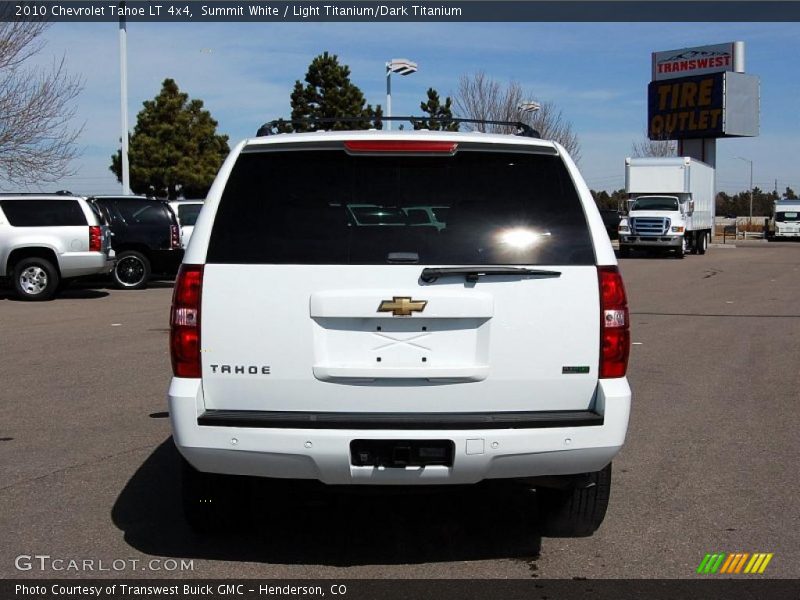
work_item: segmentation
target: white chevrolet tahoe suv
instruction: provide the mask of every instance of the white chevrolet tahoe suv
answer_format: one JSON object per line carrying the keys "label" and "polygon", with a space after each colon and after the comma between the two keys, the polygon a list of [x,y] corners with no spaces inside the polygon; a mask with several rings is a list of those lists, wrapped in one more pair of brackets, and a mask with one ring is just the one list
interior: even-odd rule
{"label": "white chevrolet tahoe suv", "polygon": [[108,273],[114,268],[113,252],[110,245],[110,231],[99,212],[84,198],[59,194],[0,194],[0,277],[9,277],[18,297],[24,300],[50,300],[71,278]]}
{"label": "white chevrolet tahoe suv", "polygon": [[[574,162],[559,144],[530,137],[478,133],[369,130],[270,135],[245,140],[230,153],[210,190],[177,279],[171,312],[171,352],[174,376],[167,394],[175,443],[182,457],[184,511],[189,524],[199,530],[215,528],[243,507],[241,476],[321,481],[325,484],[356,486],[410,486],[472,484],[488,480],[515,480],[533,491],[544,535],[590,536],[603,521],[609,497],[612,459],[624,444],[632,395],[626,376],[629,347],[628,309],[624,288],[601,216]],[[421,227],[399,221],[396,215],[435,206],[443,227]],[[354,219],[351,206],[371,206],[371,218]]]}

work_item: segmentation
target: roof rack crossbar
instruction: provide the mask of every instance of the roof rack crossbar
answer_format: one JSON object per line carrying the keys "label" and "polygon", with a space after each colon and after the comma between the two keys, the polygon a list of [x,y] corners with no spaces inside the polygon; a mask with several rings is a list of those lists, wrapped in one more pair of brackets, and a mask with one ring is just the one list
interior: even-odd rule
{"label": "roof rack crossbar", "polygon": [[420,116],[394,116],[390,117],[332,117],[289,119],[278,119],[266,123],[259,128],[256,135],[260,137],[265,136],[276,135],[276,128],[287,125],[315,125],[335,123],[373,123],[385,121],[407,121],[413,124],[431,122],[448,124],[453,123],[466,123],[512,127],[516,129],[515,135],[536,138],[541,138],[539,132],[526,123],[515,121],[488,120],[465,118],[455,118]]}

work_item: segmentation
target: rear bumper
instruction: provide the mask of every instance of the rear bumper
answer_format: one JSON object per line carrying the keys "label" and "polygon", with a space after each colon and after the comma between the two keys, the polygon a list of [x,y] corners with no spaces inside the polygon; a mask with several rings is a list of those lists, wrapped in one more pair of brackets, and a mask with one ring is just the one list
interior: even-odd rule
{"label": "rear bumper", "polygon": [[[618,453],[624,442],[630,409],[631,393],[627,379],[600,380],[593,411],[582,411],[582,417],[569,424],[563,421],[545,426],[515,428],[508,424],[501,428],[473,423],[468,427],[453,429],[431,425],[425,429],[389,429],[295,427],[303,424],[294,422],[287,426],[261,427],[252,422],[202,425],[209,420],[203,404],[200,380],[173,378],[168,394],[170,416],[176,446],[186,459],[199,471],[265,477],[318,480],[330,484],[417,485],[476,483],[485,479],[505,479],[574,474],[601,470]],[[351,465],[350,442],[356,439],[452,440],[456,446],[453,466],[408,467],[403,469]]]}
{"label": "rear bumper", "polygon": [[61,256],[59,266],[62,277],[67,278],[109,273],[113,268],[116,260],[102,252],[78,252],[76,253],[66,253]]}

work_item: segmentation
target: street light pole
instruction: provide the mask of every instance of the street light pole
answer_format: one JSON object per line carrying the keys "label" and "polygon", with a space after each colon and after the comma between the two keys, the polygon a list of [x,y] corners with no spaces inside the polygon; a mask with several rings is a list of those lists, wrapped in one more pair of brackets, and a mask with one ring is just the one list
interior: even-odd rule
{"label": "street light pole", "polygon": [[[386,116],[391,118],[391,77],[392,73],[396,73],[402,76],[410,75],[418,70],[418,64],[407,59],[400,58],[394,59],[386,63]],[[392,121],[386,121],[388,131],[392,129]]]}
{"label": "street light pole", "polygon": [[[389,63],[387,63],[386,68],[386,116],[391,118],[391,75],[392,71],[390,70]],[[391,125],[392,125],[391,121],[387,121],[387,131],[392,129]]]}
{"label": "street light pole", "polygon": [[753,161],[749,159],[741,157],[734,157],[749,163],[750,169],[750,177],[749,200],[749,223],[752,224],[753,208]]}
{"label": "street light pole", "polygon": [[[126,18],[121,15],[119,20],[120,46],[120,68],[121,102],[121,158],[122,190],[123,194],[127,195],[131,194],[130,187],[129,163],[128,152],[129,148],[128,139],[128,134],[127,87],[127,39]],[[124,7],[124,1],[120,5]]]}

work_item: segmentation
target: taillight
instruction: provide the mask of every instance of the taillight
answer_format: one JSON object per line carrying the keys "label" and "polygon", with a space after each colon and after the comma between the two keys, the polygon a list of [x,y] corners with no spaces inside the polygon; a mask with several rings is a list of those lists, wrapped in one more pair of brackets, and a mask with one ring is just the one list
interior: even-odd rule
{"label": "taillight", "polygon": [[175,249],[180,248],[181,244],[180,239],[180,231],[178,225],[170,225],[170,248]]}
{"label": "taillight", "polygon": [[102,234],[100,226],[89,226],[89,251],[96,252],[101,251],[102,247]]}
{"label": "taillight", "polygon": [[344,142],[345,150],[350,153],[395,154],[415,153],[416,154],[444,154],[451,155],[456,152],[458,144],[452,142],[408,140],[353,140]]}
{"label": "taillight", "polygon": [[598,271],[600,292],[601,324],[600,332],[601,336],[599,378],[618,378],[626,375],[630,344],[629,314],[624,286],[621,276],[616,266],[599,266]]}
{"label": "taillight", "polygon": [[176,377],[197,378],[201,377],[200,336],[200,318],[203,265],[195,265],[183,264],[180,268],[176,279],[171,310],[170,328],[170,347],[173,373]]}

